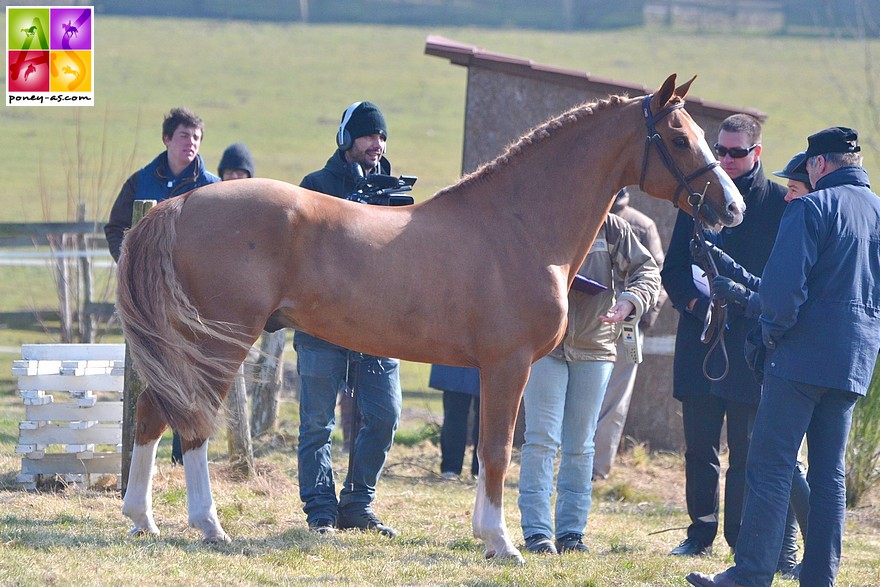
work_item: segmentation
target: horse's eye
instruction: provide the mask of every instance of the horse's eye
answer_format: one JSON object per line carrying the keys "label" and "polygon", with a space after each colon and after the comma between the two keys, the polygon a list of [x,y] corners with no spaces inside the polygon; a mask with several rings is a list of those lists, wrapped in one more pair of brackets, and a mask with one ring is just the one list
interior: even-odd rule
{"label": "horse's eye", "polygon": [[689,144],[687,137],[683,136],[678,136],[672,139],[672,143],[677,147],[684,148],[688,148]]}

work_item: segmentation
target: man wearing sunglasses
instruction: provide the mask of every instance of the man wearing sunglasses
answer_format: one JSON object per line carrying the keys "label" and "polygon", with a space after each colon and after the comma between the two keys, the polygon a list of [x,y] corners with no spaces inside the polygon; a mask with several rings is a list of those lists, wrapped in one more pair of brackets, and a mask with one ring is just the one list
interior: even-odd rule
{"label": "man wearing sunglasses", "polygon": [[[735,546],[739,533],[745,491],[745,468],[751,430],[760,394],[760,388],[745,361],[742,351],[747,334],[758,322],[734,311],[728,312],[728,329],[725,333],[729,371],[721,381],[711,382],[704,375],[703,364],[708,348],[700,339],[710,300],[694,285],[690,247],[694,222],[688,214],[679,211],[661,275],[673,306],[680,312],[674,357],[673,396],[681,401],[685,445],[685,482],[687,510],[691,520],[686,537],[670,554],[682,556],[693,556],[710,553],[719,527],[720,463],[721,426],[727,421],[728,468],[725,481],[724,538],[732,550]],[[723,120],[714,149],[722,168],[734,181],[747,203],[745,217],[740,225],[717,232],[703,230],[706,238],[727,252],[752,274],[761,275],[774,243],[780,220],[785,208],[785,188],[765,177],[761,161],[761,126],[757,120],[747,114],[735,114]],[[710,358],[706,371],[714,378],[724,371],[724,355],[716,350]]]}

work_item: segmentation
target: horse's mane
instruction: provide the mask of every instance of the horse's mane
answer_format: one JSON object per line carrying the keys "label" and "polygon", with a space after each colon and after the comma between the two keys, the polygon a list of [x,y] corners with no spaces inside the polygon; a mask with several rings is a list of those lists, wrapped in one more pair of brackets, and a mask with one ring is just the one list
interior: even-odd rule
{"label": "horse's mane", "polygon": [[524,152],[533,146],[541,143],[559,132],[563,129],[596,112],[620,105],[628,99],[628,95],[614,95],[606,99],[580,104],[532,129],[516,141],[508,145],[504,153],[500,155],[493,160],[482,165],[474,171],[464,176],[456,183],[438,192],[435,197],[439,196],[449,191],[470,186],[485,179],[508,166]]}

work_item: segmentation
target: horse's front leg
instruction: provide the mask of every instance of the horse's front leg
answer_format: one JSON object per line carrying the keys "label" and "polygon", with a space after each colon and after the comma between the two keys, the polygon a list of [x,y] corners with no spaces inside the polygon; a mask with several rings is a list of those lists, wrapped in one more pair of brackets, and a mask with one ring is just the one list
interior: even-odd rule
{"label": "horse's front leg", "polygon": [[134,524],[130,534],[134,536],[147,535],[158,536],[160,532],[154,521],[152,507],[152,481],[157,449],[159,440],[167,425],[155,408],[150,398],[149,389],[142,391],[136,406],[135,423],[135,440],[132,453],[128,481],[124,497],[122,511]]}
{"label": "horse's front leg", "polygon": [[204,541],[210,543],[217,543],[230,542],[230,538],[223,529],[219,521],[211,490],[208,466],[207,450],[208,444],[207,439],[197,439],[190,442],[182,438],[183,461],[186,483],[189,525],[202,531],[204,536]]}
{"label": "horse's front leg", "polygon": [[472,521],[474,536],[485,541],[485,557],[524,563],[523,557],[511,541],[503,515],[503,486],[510,461],[514,429],[520,402],[530,367],[530,361],[510,360],[499,364],[481,367],[480,435],[478,453],[480,466],[475,507]]}

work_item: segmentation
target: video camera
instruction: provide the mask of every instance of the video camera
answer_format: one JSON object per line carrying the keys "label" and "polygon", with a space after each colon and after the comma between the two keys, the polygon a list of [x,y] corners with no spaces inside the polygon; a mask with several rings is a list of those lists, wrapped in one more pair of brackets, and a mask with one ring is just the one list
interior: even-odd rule
{"label": "video camera", "polygon": [[351,172],[354,177],[358,178],[355,191],[345,197],[347,200],[374,205],[391,206],[402,206],[411,205],[415,202],[412,196],[400,195],[411,190],[418,177],[402,175],[398,177],[382,174],[369,174],[365,176],[359,164],[351,163]]}

